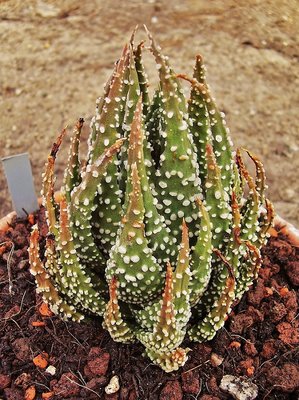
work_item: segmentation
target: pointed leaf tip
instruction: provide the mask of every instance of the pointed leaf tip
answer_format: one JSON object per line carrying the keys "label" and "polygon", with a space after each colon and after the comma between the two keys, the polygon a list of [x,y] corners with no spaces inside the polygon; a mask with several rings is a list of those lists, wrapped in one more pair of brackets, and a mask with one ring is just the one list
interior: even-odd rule
{"label": "pointed leaf tip", "polygon": [[206,146],[206,151],[209,156],[213,155],[214,151],[213,153],[213,146],[209,143],[207,143]]}
{"label": "pointed leaf tip", "polygon": [[133,48],[135,36],[137,31],[139,27],[139,26],[137,23],[133,31],[130,39],[130,43]]}
{"label": "pointed leaf tip", "polygon": [[182,223],[182,242],[184,243],[188,242],[188,227],[186,223],[185,218],[183,218]]}
{"label": "pointed leaf tip", "polygon": [[58,152],[63,140],[63,139],[67,132],[67,125],[60,133],[57,138],[56,140],[57,141],[53,143],[50,155],[51,157],[56,158],[57,152]]}
{"label": "pointed leaf tip", "polygon": [[203,63],[203,59],[202,55],[198,54],[196,56],[196,62],[199,63]]}
{"label": "pointed leaf tip", "polygon": [[150,31],[148,29],[146,24],[143,24],[144,29],[147,35],[150,36],[151,36]]}

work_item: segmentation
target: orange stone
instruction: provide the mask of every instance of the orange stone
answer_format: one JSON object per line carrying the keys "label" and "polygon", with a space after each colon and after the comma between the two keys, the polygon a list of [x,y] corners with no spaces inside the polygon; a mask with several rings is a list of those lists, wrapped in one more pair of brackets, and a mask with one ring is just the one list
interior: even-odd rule
{"label": "orange stone", "polygon": [[24,399],[25,400],[34,400],[36,396],[36,391],[35,386],[31,385],[33,386],[28,387],[25,392]]}
{"label": "orange stone", "polygon": [[48,359],[49,357],[47,353],[45,352],[44,352],[40,354],[33,359],[33,363],[38,367],[44,369],[47,367],[48,363]]}
{"label": "orange stone", "polygon": [[42,399],[46,399],[44,400],[50,399],[54,396],[54,392],[46,392],[42,393]]}
{"label": "orange stone", "polygon": [[52,312],[47,304],[43,302],[39,308],[39,312],[42,316],[49,317],[54,315],[53,312]]}

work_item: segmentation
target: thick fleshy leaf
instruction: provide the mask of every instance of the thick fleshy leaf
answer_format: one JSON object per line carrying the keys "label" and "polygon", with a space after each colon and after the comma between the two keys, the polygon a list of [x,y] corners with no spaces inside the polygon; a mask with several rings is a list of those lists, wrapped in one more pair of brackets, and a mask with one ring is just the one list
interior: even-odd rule
{"label": "thick fleshy leaf", "polygon": [[236,299],[241,299],[241,298],[245,291],[247,291],[252,284],[254,279],[258,278],[258,272],[260,268],[261,264],[261,257],[259,249],[249,241],[244,241],[247,249],[246,255],[243,259],[240,267],[239,274],[238,283],[235,291],[235,295]]}
{"label": "thick fleshy leaf", "polygon": [[[40,259],[39,253],[40,249],[39,244],[39,237],[38,228],[36,224],[32,229],[30,240],[29,252],[30,270],[31,274],[35,276],[36,281],[37,285],[37,292],[41,293],[45,302],[49,305],[51,310],[56,314],[60,314],[63,318],[71,318],[76,321],[80,321],[84,316],[77,312],[70,299],[68,299],[68,302],[65,302],[63,297],[60,295],[58,290],[55,284],[55,279],[53,283],[53,281],[46,271]],[[47,262],[50,263],[51,250],[48,250],[47,256],[48,256]]]}
{"label": "thick fleshy leaf", "polygon": [[58,240],[59,234],[59,230],[57,222],[57,205],[54,198],[54,185],[55,183],[54,168],[57,155],[58,152],[64,137],[66,133],[66,129],[63,129],[58,136],[56,140],[52,146],[52,148],[47,160],[45,172],[42,177],[43,178],[42,191],[41,193],[42,197],[42,203],[46,210],[46,216],[48,228],[50,233]]}
{"label": "thick fleshy leaf", "polygon": [[92,232],[92,216],[96,206],[95,201],[97,192],[100,190],[104,175],[109,164],[113,160],[115,155],[120,149],[125,139],[118,139],[113,145],[106,149],[102,155],[92,164],[87,166],[86,170],[82,176],[82,181],[80,185],[73,189],[70,204],[70,225],[74,242],[74,246],[81,261],[85,264],[90,264],[94,270],[101,273],[103,277],[106,264],[106,260],[101,251],[96,244]]}
{"label": "thick fleshy leaf", "polygon": [[187,354],[190,350],[189,348],[183,349],[185,348],[177,347],[176,349],[170,352],[166,353],[162,353],[156,352],[150,348],[146,348],[146,353],[151,360],[157,365],[158,365],[166,372],[170,372],[177,371],[181,366],[185,365],[188,358]]}
{"label": "thick fleshy leaf", "polygon": [[223,188],[228,191],[231,187],[233,176],[232,148],[232,144],[228,129],[226,125],[225,116],[223,112],[220,112],[211,94],[208,86],[205,81],[205,68],[201,57],[197,57],[194,72],[194,78],[198,79],[202,85],[199,85],[209,116],[212,138],[212,142],[217,162],[220,168]]}
{"label": "thick fleshy leaf", "polygon": [[[185,329],[191,314],[190,301],[190,287],[191,273],[189,265],[189,255],[190,251],[189,244],[188,229],[184,220],[182,226],[182,238],[181,242],[175,270],[173,274],[173,285],[172,289],[173,305],[175,316],[175,323],[178,330]],[[159,318],[161,307],[161,302],[159,298],[157,300],[141,309],[136,309],[132,308],[132,313],[137,320],[141,327],[148,331],[151,331],[159,324]]]}
{"label": "thick fleshy leaf", "polygon": [[170,229],[177,244],[180,236],[180,222],[184,216],[187,223],[191,224],[190,237],[194,236],[194,233],[199,226],[194,198],[200,195],[200,182],[198,176],[198,166],[192,138],[188,124],[188,119],[186,101],[178,79],[174,74],[168,63],[166,57],[162,55],[159,49],[156,45],[151,35],[148,33],[151,43],[151,50],[154,54],[159,72],[161,92],[160,95],[162,102],[162,113],[164,124],[164,131],[160,133],[161,140],[164,150],[159,159],[159,168],[156,173],[158,183],[156,187],[158,202],[157,208],[165,215],[165,220],[166,224]]}
{"label": "thick fleshy leaf", "polygon": [[[136,70],[134,59],[133,50],[132,46],[130,46],[129,71],[129,76],[128,78],[129,86],[125,108],[124,122],[122,126],[123,128],[123,135],[125,138],[129,138],[130,133],[133,120],[138,100],[140,97],[141,92],[139,82],[138,74]],[[127,175],[128,169],[128,140],[122,148],[120,155],[119,187],[122,193],[124,193],[126,188]],[[124,200],[124,198],[121,199]]]}
{"label": "thick fleshy leaf", "polygon": [[248,240],[252,242],[256,242],[257,238],[256,234],[258,226],[258,222],[260,203],[260,197],[256,187],[255,183],[245,166],[240,150],[238,148],[236,155],[236,160],[240,173],[244,180],[247,184],[249,189],[249,193],[245,203],[241,209],[242,216],[241,229],[241,240]]}
{"label": "thick fleshy leaf", "polygon": [[140,179],[138,172],[136,162],[131,167],[130,179],[128,185],[131,189],[128,194],[129,198],[122,220],[122,224],[117,235],[116,243],[111,250],[109,259],[107,263],[106,274],[107,281],[110,281],[114,275],[119,283],[119,299],[126,302],[136,304],[142,304],[145,296],[149,300],[157,296],[162,288],[162,282],[161,277],[162,269],[153,255],[153,252],[146,237],[144,225],[145,211]]}
{"label": "thick fleshy leaf", "polygon": [[129,343],[133,341],[135,336],[133,331],[131,327],[126,323],[122,317],[121,310],[118,301],[118,293],[117,295],[118,288],[118,284],[117,280],[114,276],[110,281],[109,290],[110,300],[108,302],[104,316],[104,326],[109,332],[111,336],[114,340],[118,342]]}
{"label": "thick fleshy leaf", "polygon": [[206,84],[206,68],[203,61],[203,57],[199,54],[196,56],[196,60],[195,65],[193,71],[193,77],[201,84]]}
{"label": "thick fleshy leaf", "polygon": [[192,306],[196,305],[207,288],[210,279],[212,268],[212,233],[210,219],[207,210],[202,201],[198,198],[197,201],[201,218],[201,223],[197,241],[192,251],[190,265],[192,276],[190,284],[190,302]]}
{"label": "thick fleshy leaf", "polygon": [[254,163],[256,168],[256,173],[255,186],[258,193],[259,193],[260,199],[261,204],[263,204],[265,199],[264,198],[264,192],[266,187],[265,180],[265,173],[264,169],[263,164],[259,159],[258,157],[248,150],[244,149],[242,150],[246,151],[249,156]]}
{"label": "thick fleshy leaf", "polygon": [[224,246],[227,241],[227,235],[230,234],[231,208],[229,204],[229,191],[226,191],[223,187],[223,183],[221,177],[221,172],[215,157],[213,147],[208,143],[206,147],[207,171],[207,176],[205,184],[206,194],[205,199],[210,217],[210,221],[212,225],[212,244],[213,248],[220,249]]}
{"label": "thick fleshy leaf", "polygon": [[81,133],[84,122],[84,118],[80,118],[77,122],[74,129],[73,136],[71,140],[71,144],[70,148],[68,161],[68,165],[65,172],[64,179],[64,185],[66,198],[69,203],[71,200],[71,193],[74,188],[81,183],[80,164],[79,149]]}
{"label": "thick fleshy leaf", "polygon": [[196,151],[199,170],[199,176],[203,193],[205,193],[205,183],[207,176],[207,165],[206,150],[207,144],[213,142],[211,127],[210,116],[206,104],[205,94],[206,92],[206,87],[195,78],[190,78],[184,74],[180,74],[177,76],[191,83],[191,91],[188,103],[189,125]]}
{"label": "thick fleshy leaf", "polygon": [[164,130],[164,122],[162,116],[162,104],[161,91],[157,89],[155,92],[147,114],[145,120],[145,134],[147,145],[145,148],[146,153],[145,154],[147,160],[150,164],[147,172],[151,183],[154,189],[155,176],[155,172],[159,167],[160,157],[164,150],[164,144],[163,139],[160,135]]}
{"label": "thick fleshy leaf", "polygon": [[267,239],[270,235],[268,233],[273,224],[275,213],[273,205],[268,199],[265,199],[265,205],[266,209],[265,210],[261,210],[259,221],[260,224],[258,234],[257,232],[258,240],[257,247],[259,248],[266,244]]}
{"label": "thick fleshy leaf", "polygon": [[79,257],[77,256],[75,247],[71,233],[68,214],[66,198],[63,195],[60,204],[60,237],[58,250],[59,250],[60,257],[59,262],[61,266],[61,277],[64,287],[64,291],[68,297],[72,299],[73,304],[79,308],[98,315],[103,315],[105,308],[105,301],[101,298],[99,293],[104,290],[102,282],[91,274],[80,262]]}
{"label": "thick fleshy leaf", "polygon": [[[210,340],[214,337],[216,333],[224,324],[225,318],[229,311],[235,297],[235,280],[232,274],[230,272],[224,279],[222,278],[218,288],[218,294],[217,298],[214,303],[209,312],[201,321],[190,329],[189,333],[190,339],[201,342],[203,341]],[[229,270],[230,266],[223,257],[222,261]]]}
{"label": "thick fleshy leaf", "polygon": [[240,254],[239,249],[241,244],[240,235],[240,210],[234,193],[233,191],[231,200],[232,218],[232,224],[233,228],[232,235],[225,251],[225,257],[218,249],[213,249],[219,260],[216,264],[216,267],[213,272],[209,286],[208,293],[200,299],[199,310],[203,320],[191,327],[190,336],[193,340],[203,341],[212,339],[216,333],[224,324],[226,317],[235,298],[236,279],[240,263]]}
{"label": "thick fleshy leaf", "polygon": [[[149,244],[158,263],[164,265],[172,257],[174,257],[175,253],[173,246],[172,238],[168,230],[165,225],[165,219],[159,213],[156,207],[157,203],[157,199],[153,195],[149,182],[144,156],[144,138],[142,122],[142,107],[141,98],[140,98],[136,109],[130,135],[128,154],[128,164],[127,169],[129,174],[130,173],[132,165],[136,164],[140,182],[144,205],[145,212],[144,217],[144,224],[145,234],[148,240]],[[128,181],[126,190],[127,194],[131,192],[132,188],[130,179]],[[127,195],[125,206],[130,198]]]}
{"label": "thick fleshy leaf", "polygon": [[189,258],[190,252],[188,230],[187,225],[183,219],[182,226],[182,238],[179,250],[178,258],[176,268],[174,272],[173,287],[173,291],[174,299],[173,301],[175,313],[175,317],[177,329],[186,330],[186,327],[191,315],[190,298],[190,285],[191,273],[189,263]]}
{"label": "thick fleshy leaf", "polygon": [[[126,46],[116,68],[115,74],[112,80],[108,95],[105,99],[101,112],[96,119],[96,123],[97,135],[93,145],[92,155],[88,165],[92,165],[101,156],[104,151],[123,135],[123,131],[122,127],[125,110],[127,95],[129,89],[130,49]],[[104,179],[102,180],[101,187],[96,199],[96,207],[94,211],[93,221],[94,233],[99,242],[101,250],[107,257],[111,248],[115,243],[116,235],[120,224],[122,192],[119,190],[118,179],[118,169],[119,161],[116,155],[107,168]]]}
{"label": "thick fleshy leaf", "polygon": [[184,224],[182,245],[178,261],[177,272],[174,279],[172,269],[169,263],[167,266],[166,282],[157,322],[151,332],[143,330],[137,332],[136,337],[146,346],[146,352],[152,361],[159,365],[167,372],[176,370],[186,362],[189,349],[185,349],[178,347],[181,343],[185,335],[186,327],[186,321],[189,319],[190,307],[188,299],[189,294],[187,289],[189,278],[188,266],[186,269],[185,258],[184,258],[188,251],[186,244],[188,240],[186,227]]}
{"label": "thick fleshy leaf", "polygon": [[164,290],[162,297],[162,301],[158,315],[158,320],[153,329],[153,331],[146,331],[142,330],[136,333],[138,339],[151,351],[153,351],[158,354],[161,353],[172,353],[181,343],[185,335],[185,330],[180,329],[180,324],[177,323],[174,301],[173,274],[171,266],[168,262]]}
{"label": "thick fleshy leaf", "polygon": [[134,50],[134,58],[136,70],[138,75],[139,85],[142,96],[143,111],[143,115],[146,116],[147,115],[150,103],[150,99],[148,89],[149,84],[148,82],[147,75],[144,68],[142,57],[142,50],[144,46],[144,42],[142,41]]}

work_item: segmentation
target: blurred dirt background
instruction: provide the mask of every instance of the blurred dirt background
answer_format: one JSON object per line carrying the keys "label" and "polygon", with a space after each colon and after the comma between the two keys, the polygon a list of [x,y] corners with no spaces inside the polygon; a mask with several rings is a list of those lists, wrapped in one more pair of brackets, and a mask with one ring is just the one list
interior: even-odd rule
{"label": "blurred dirt background", "polygon": [[[297,0],[183,0],[135,0],[131,1],[113,0],[28,1],[10,0],[6,1],[0,0],[0,41],[1,45],[0,68],[0,157],[29,151],[34,174],[36,187],[39,193],[41,182],[41,174],[48,152],[57,132],[67,124],[71,127],[78,117],[82,116],[89,122],[94,112],[96,98],[102,93],[102,89],[123,46],[136,24],[147,24],[161,46],[165,54],[169,55],[175,71],[191,74],[195,56],[198,52],[204,57],[208,71],[208,80],[220,108],[225,112],[235,146],[246,146],[263,159],[268,177],[269,197],[274,203],[279,214],[299,226],[299,183],[298,178],[299,164],[298,97],[299,75],[298,61],[299,53],[299,17]],[[2,166],[0,172],[0,218],[12,209],[9,197]],[[157,82],[156,72],[150,55],[145,57],[152,82]],[[57,171],[63,171],[67,153],[62,152],[59,158]],[[146,38],[141,28],[136,39]],[[84,134],[88,136],[88,122]]]}

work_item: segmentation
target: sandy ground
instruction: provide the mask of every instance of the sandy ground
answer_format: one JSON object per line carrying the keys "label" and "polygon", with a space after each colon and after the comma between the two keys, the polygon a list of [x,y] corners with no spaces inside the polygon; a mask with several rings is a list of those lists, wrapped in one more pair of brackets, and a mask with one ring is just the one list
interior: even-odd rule
{"label": "sandy ground", "polygon": [[[57,132],[66,124],[71,125],[82,115],[88,122],[94,111],[96,98],[102,93],[102,87],[132,30],[136,24],[147,24],[164,50],[165,54],[169,55],[176,72],[191,73],[195,54],[203,54],[208,70],[208,80],[220,107],[225,112],[235,146],[245,146],[263,158],[268,178],[269,195],[280,215],[299,226],[299,209],[298,205],[299,183],[297,176],[299,169],[298,95],[299,75],[298,61],[299,53],[298,27],[299,23],[298,4],[296,0],[234,0],[134,1],[108,0],[36,1],[0,0],[0,41],[1,45],[0,70],[0,127],[0,157],[29,151],[37,190],[40,190],[41,174],[50,146]],[[11,206],[2,167],[0,173],[0,217],[11,210]],[[153,81],[157,80],[152,61],[148,56],[149,71]],[[57,170],[63,170],[66,158],[62,152]],[[145,38],[144,33],[139,33],[138,38]]]}

